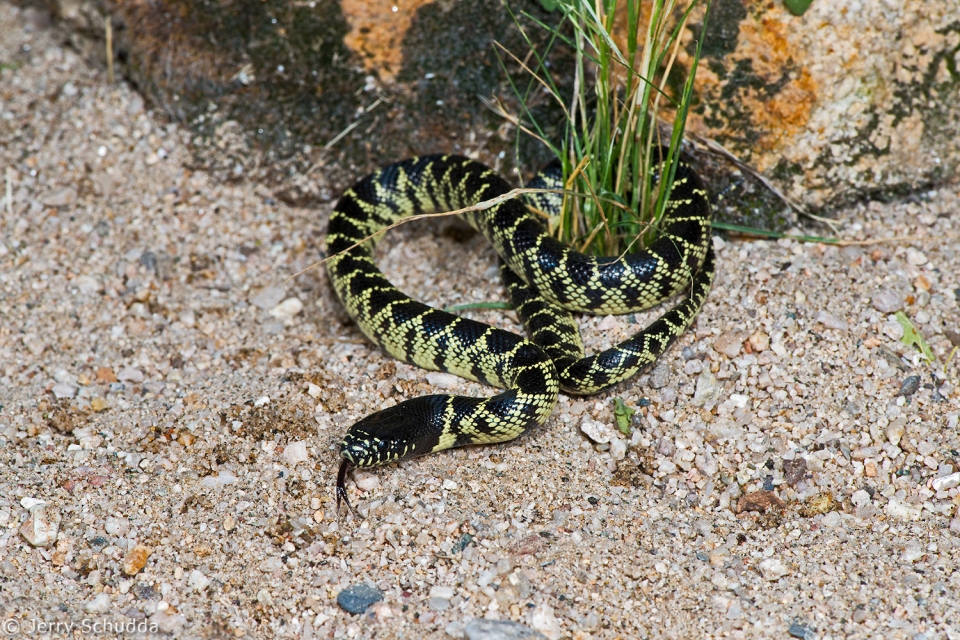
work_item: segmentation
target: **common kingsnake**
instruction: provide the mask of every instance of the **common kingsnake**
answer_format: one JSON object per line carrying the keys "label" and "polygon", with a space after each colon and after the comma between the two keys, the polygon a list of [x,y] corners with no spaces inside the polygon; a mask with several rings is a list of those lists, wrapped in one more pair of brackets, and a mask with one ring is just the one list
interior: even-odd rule
{"label": "common kingsnake", "polygon": [[[438,310],[408,297],[391,284],[374,263],[375,234],[407,215],[458,210],[509,192],[512,186],[490,168],[474,160],[452,154],[411,158],[377,170],[345,192],[331,214],[327,239],[329,276],[339,298],[363,332],[395,358],[432,370],[443,371],[507,390],[490,398],[443,395],[418,396],[367,416],[349,428],[339,448],[342,460],[337,483],[338,504],[346,498],[345,479],[351,467],[368,467],[463,445],[509,441],[548,419],[562,390],[572,394],[592,394],[627,379],[655,361],[692,323],[708,294],[715,270],[709,202],[698,176],[686,163],[679,163],[658,238],[645,249],[618,257],[593,257],[575,251],[549,235],[536,214],[520,199],[508,199],[488,208],[468,211],[460,215],[491,242],[501,258],[501,270],[514,307],[532,339]],[[602,314],[620,314],[642,310],[682,292],[684,296],[674,307],[628,340],[588,358],[570,310]],[[563,189],[556,162],[532,181],[529,187]],[[539,193],[532,201],[539,209],[557,210],[560,196]]]}

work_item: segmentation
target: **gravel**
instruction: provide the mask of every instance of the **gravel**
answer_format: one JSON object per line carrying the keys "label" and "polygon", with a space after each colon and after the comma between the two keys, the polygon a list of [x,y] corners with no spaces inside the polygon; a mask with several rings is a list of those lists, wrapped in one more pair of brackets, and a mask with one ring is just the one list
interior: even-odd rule
{"label": "gravel", "polygon": [[[592,398],[562,396],[548,423],[514,442],[429,456],[352,475],[346,487],[357,514],[335,511],[336,447],[346,428],[371,411],[438,390],[428,375],[377,350],[346,318],[320,269],[287,279],[319,259],[329,204],[304,209],[284,203],[261,184],[218,183],[191,164],[185,135],[126,85],[107,85],[104,70],[86,64],[52,32],[25,28],[22,11],[0,3],[0,62],[23,62],[0,69],[0,164],[10,169],[11,212],[0,202],[0,570],[4,583],[4,616],[79,623],[84,617],[147,622],[178,637],[446,638],[491,621],[509,622],[548,638],[785,637],[796,621],[823,637],[948,637],[960,619],[954,567],[960,543],[960,400],[957,357],[946,365],[960,321],[959,189],[951,185],[891,203],[868,202],[837,212],[844,240],[903,239],[864,246],[856,256],[827,244],[717,240],[719,276],[700,318],[652,372]],[[382,267],[406,291],[435,306],[502,299],[495,258],[484,241],[450,220],[398,228],[378,250]],[[904,311],[939,358],[934,365],[886,331],[889,312]],[[636,325],[620,317],[584,319],[585,342],[593,351],[627,335]],[[337,604],[353,585],[378,594],[356,616]],[[513,315],[479,309],[468,316],[519,332]],[[614,398],[634,410],[629,437],[615,430]],[[466,395],[489,394],[484,386],[457,378],[439,381]],[[589,421],[607,427],[607,443],[594,441],[580,430]],[[273,317],[269,312],[291,298],[303,302],[302,310]],[[894,291],[895,304],[878,307],[875,295]],[[825,325],[823,312],[848,324],[845,330]],[[758,491],[772,508],[739,510],[756,502]],[[903,395],[903,382],[918,375],[916,391]]]}

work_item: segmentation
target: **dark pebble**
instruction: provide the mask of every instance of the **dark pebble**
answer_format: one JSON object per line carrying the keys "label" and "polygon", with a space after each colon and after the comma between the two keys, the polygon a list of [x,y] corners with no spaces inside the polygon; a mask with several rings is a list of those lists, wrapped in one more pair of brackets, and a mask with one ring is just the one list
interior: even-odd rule
{"label": "dark pebble", "polygon": [[346,611],[355,614],[361,614],[368,608],[375,603],[383,599],[383,595],[381,591],[375,587],[365,584],[358,584],[349,587],[340,592],[337,596],[337,602],[340,607]]}
{"label": "dark pebble", "polygon": [[473,537],[471,534],[464,534],[458,542],[454,544],[451,549],[451,553],[458,553],[462,551],[472,543]]}
{"label": "dark pebble", "polygon": [[783,462],[784,477],[785,481],[789,486],[793,487],[803,479],[806,473],[807,464],[805,458],[798,457],[793,460],[788,460]]}
{"label": "dark pebble", "polygon": [[815,640],[816,637],[815,630],[804,624],[795,621],[789,628],[788,632],[792,637],[799,638],[803,640]]}
{"label": "dark pebble", "polygon": [[131,591],[139,600],[155,600],[159,601],[161,598],[161,594],[152,586],[146,583],[138,583]]}
{"label": "dark pebble", "polygon": [[902,383],[900,394],[904,396],[911,396],[918,391],[920,382],[920,376],[914,375],[906,378]]}

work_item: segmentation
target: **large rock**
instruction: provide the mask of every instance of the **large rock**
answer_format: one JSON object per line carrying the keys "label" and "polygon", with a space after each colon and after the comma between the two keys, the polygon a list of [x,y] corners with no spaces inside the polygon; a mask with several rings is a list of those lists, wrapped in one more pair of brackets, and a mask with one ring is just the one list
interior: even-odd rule
{"label": "large rock", "polygon": [[[418,153],[448,151],[472,154],[489,163],[512,149],[513,129],[483,107],[477,95],[510,95],[493,41],[522,56],[527,48],[515,23],[499,0],[325,0],[294,2],[283,0],[20,0],[48,6],[73,32],[103,38],[103,15],[111,15],[117,56],[127,74],[160,106],[193,128],[198,159],[224,176],[252,177],[273,182],[280,197],[328,197],[374,166]],[[960,157],[960,29],[955,0],[861,0],[844,5],[818,0],[801,17],[790,14],[779,1],[713,0],[697,85],[698,97],[690,129],[717,140],[757,168],[785,192],[811,209],[829,208],[860,197],[890,197],[956,176]],[[707,167],[714,192],[733,184],[725,199],[739,211],[783,208],[761,189],[741,185]],[[677,68],[688,68],[695,38],[703,31],[702,18],[693,18]],[[529,11],[547,22],[557,20],[532,0],[512,0],[511,9]],[[569,51],[553,57],[555,76],[568,79]],[[547,33],[532,25],[527,31],[541,48]],[[539,100],[542,120],[555,123],[547,100]],[[543,159],[543,150],[527,159],[533,168]],[[102,43],[86,49],[102,56]],[[516,79],[525,74],[508,61]]]}
{"label": "large rock", "polygon": [[815,0],[803,16],[793,16],[779,3],[721,0],[714,1],[703,50],[705,59],[698,70],[698,87],[702,100],[691,123],[694,129],[719,141],[777,182],[788,194],[814,208],[866,197],[888,197],[956,176],[960,155],[960,20],[956,0],[861,0],[841,5],[823,0]]}

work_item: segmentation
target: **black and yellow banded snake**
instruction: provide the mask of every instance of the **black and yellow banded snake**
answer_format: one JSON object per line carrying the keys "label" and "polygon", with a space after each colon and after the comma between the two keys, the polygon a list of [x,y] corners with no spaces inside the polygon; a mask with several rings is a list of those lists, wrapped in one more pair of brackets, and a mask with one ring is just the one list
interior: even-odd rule
{"label": "black and yellow banded snake", "polygon": [[[490,398],[438,395],[415,397],[367,416],[350,427],[339,448],[342,459],[337,484],[338,505],[346,497],[345,478],[351,468],[372,466],[463,445],[496,443],[510,440],[546,421],[555,406],[560,390],[573,394],[592,394],[627,379],[657,360],[695,319],[710,289],[715,271],[710,207],[700,179],[686,163],[679,163],[658,238],[644,249],[618,257],[600,258],[579,253],[550,236],[537,216],[520,199],[505,200],[489,208],[469,211],[460,215],[491,242],[502,259],[501,268],[514,308],[529,332],[530,339],[430,307],[407,296],[391,284],[373,262],[374,234],[408,215],[461,209],[511,191],[511,185],[489,168],[465,157],[447,155],[413,158],[387,166],[366,177],[344,193],[331,214],[327,239],[328,273],[339,298],[367,337],[398,359],[428,369],[447,372],[506,390]],[[569,311],[617,315],[646,309],[682,292],[679,302],[636,335],[601,353],[586,357],[578,326]],[[553,188],[563,185],[555,169],[541,173],[528,187]],[[534,200],[541,209],[556,208],[559,197],[539,193]]]}

